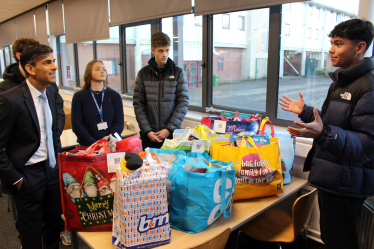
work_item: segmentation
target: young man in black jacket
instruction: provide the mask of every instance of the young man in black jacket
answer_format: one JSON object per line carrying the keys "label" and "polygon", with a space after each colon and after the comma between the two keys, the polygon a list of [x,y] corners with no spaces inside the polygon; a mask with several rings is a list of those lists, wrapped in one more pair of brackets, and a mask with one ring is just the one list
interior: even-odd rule
{"label": "young man in black jacket", "polygon": [[357,227],[365,197],[374,196],[374,62],[374,58],[364,58],[364,54],[373,41],[374,31],[373,24],[369,21],[353,19],[338,24],[329,35],[332,45],[329,51],[331,56],[332,65],[340,68],[330,75],[333,81],[330,87],[325,101],[320,112],[315,108],[305,105],[301,92],[299,101],[294,100],[286,96],[279,102],[283,110],[296,113],[304,123],[295,122],[301,129],[288,127],[287,131],[292,135],[301,137],[314,138],[313,145],[304,163],[304,171],[310,171],[308,182],[312,186],[318,188],[318,199],[320,211],[320,219],[321,237],[328,249],[334,248],[338,249],[359,249]]}
{"label": "young man in black jacket", "polygon": [[180,128],[183,120],[188,110],[189,102],[189,96],[187,82],[182,69],[175,64],[168,56],[170,47],[170,38],[161,31],[152,35],[151,42],[153,57],[149,60],[148,65],[141,69],[138,74],[136,79],[133,100],[133,104],[136,118],[140,128],[140,133],[143,144],[143,149],[147,147],[156,148],[160,148],[165,138],[172,138],[172,134],[174,130]]}
{"label": "young man in black jacket", "polygon": [[[0,82],[0,93],[8,90],[12,88],[21,84],[26,79],[22,68],[20,64],[20,57],[22,53],[27,47],[35,45],[40,45],[39,41],[32,38],[24,37],[16,39],[13,43],[12,48],[13,57],[16,61],[16,62],[7,66],[3,74],[4,81]],[[63,101],[62,97],[58,94],[56,101],[58,113],[58,131],[59,137],[63,130],[65,123],[65,114],[63,110]],[[57,92],[58,90],[58,86],[54,83],[49,86],[54,87]]]}

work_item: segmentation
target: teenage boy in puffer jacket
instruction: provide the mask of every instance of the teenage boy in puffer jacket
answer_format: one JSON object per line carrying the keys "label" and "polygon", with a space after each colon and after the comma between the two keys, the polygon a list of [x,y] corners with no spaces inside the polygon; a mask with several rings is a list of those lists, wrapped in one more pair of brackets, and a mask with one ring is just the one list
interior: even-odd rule
{"label": "teenage boy in puffer jacket", "polygon": [[155,56],[148,61],[148,65],[142,68],[139,72],[136,79],[133,98],[133,104],[136,118],[140,128],[140,133],[144,150],[147,147],[156,148],[160,148],[166,138],[171,139],[175,129],[179,129],[184,118],[188,110],[189,102],[189,96],[187,82],[182,69],[176,65],[168,56],[171,42],[169,37],[164,32],[158,32],[152,35],[151,42],[152,52]]}
{"label": "teenage boy in puffer jacket", "polygon": [[329,35],[332,45],[329,51],[331,56],[332,65],[340,68],[329,75],[333,81],[328,91],[327,97],[320,112],[315,108],[305,105],[301,92],[300,97],[297,101],[285,96],[279,102],[283,110],[296,113],[303,122],[293,122],[302,129],[287,127],[291,135],[301,137],[314,138],[313,145],[305,161],[304,171],[310,171],[308,182],[312,186],[318,188],[318,200],[320,211],[320,220],[321,236],[327,248],[352,249],[358,249],[357,227],[365,197],[374,196],[374,58],[364,58],[365,53],[373,40],[374,31],[372,22],[358,19],[353,19],[338,24]]}

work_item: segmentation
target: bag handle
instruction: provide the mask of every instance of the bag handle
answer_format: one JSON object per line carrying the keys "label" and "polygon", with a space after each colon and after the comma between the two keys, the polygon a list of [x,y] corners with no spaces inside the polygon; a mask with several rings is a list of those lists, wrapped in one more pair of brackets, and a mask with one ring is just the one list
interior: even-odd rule
{"label": "bag handle", "polygon": [[[86,170],[83,176],[82,182],[80,186],[80,196],[82,196],[83,196],[83,192],[82,188],[85,177],[88,170],[89,169],[91,169],[101,177],[102,180],[103,178],[105,182],[107,186],[108,186],[112,193],[113,193],[113,191],[111,187],[110,186],[109,182],[95,169],[90,165],[86,168]],[[80,201],[81,200],[83,199],[80,197]]]}
{"label": "bag handle", "polygon": [[[232,209],[232,205],[230,205],[230,207],[229,211],[226,211],[226,202],[225,204],[226,196],[226,192],[227,174],[227,170],[221,171],[222,172],[222,176],[221,193],[221,205],[222,211],[224,215],[225,218],[229,217],[231,214]],[[233,182],[232,184],[234,184]]]}
{"label": "bag handle", "polygon": [[193,130],[193,129],[190,128],[190,127],[186,127],[188,128],[184,129],[184,131],[181,137],[173,139],[173,140],[178,141],[187,141],[189,136],[190,136]]}
{"label": "bag handle", "polygon": [[208,138],[205,131],[213,132],[215,138],[216,136],[217,138],[216,132],[203,125],[200,125],[196,126],[193,130],[197,133],[201,133],[201,139],[208,139]]}
{"label": "bag handle", "polygon": [[246,142],[245,138],[247,137],[248,142],[252,145],[251,146],[257,149],[257,147],[255,143],[250,135],[247,135],[245,134],[240,133],[237,135],[242,137],[241,147],[248,147],[246,146]]}
{"label": "bag handle", "polygon": [[265,124],[268,122],[270,124],[271,130],[271,135],[274,139],[275,134],[274,132],[274,128],[272,123],[267,116],[266,118],[264,118],[256,134],[259,134],[261,130],[261,133],[262,137],[265,133]]}
{"label": "bag handle", "polygon": [[99,149],[101,145],[104,149],[105,154],[106,153],[109,153],[110,151],[108,147],[108,141],[105,139],[101,139],[99,140],[92,145],[91,146],[89,149],[90,150],[86,153],[81,153],[84,154],[86,156],[88,156],[95,151]]}

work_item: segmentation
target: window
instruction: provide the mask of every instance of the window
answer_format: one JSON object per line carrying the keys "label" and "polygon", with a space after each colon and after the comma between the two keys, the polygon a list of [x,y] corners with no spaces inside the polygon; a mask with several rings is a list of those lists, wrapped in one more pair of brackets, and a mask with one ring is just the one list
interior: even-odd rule
{"label": "window", "polygon": [[290,24],[285,24],[285,30],[284,35],[286,36],[290,36]]}
{"label": "window", "polygon": [[169,56],[178,66],[184,70],[184,74],[186,78],[189,89],[190,106],[202,107],[202,30],[202,26],[195,25],[196,20],[193,14],[189,14],[181,16],[165,18],[162,19],[162,31],[168,35],[171,39],[171,44]]}
{"label": "window", "polygon": [[[251,21],[251,25],[246,28],[247,32],[242,32],[232,29],[229,30],[221,28],[221,18],[225,16],[218,14],[213,16],[213,49],[212,53],[213,59],[212,80],[213,84],[212,101],[212,105],[223,106],[218,109],[229,107],[234,109],[241,108],[256,111],[266,111],[267,72],[268,54],[267,55],[268,41],[269,19],[269,8],[235,12],[225,15],[234,17],[240,15]],[[256,91],[256,101],[252,98],[248,97],[250,93]]]}
{"label": "window", "polygon": [[[293,29],[298,30],[293,35],[292,39],[281,39],[280,58],[278,96],[286,95],[291,98],[295,99],[299,99],[299,90],[303,95],[305,104],[315,106],[320,110],[326,97],[328,89],[332,80],[328,77],[328,73],[337,70],[332,65],[329,53],[331,45],[328,37],[321,37],[330,33],[337,24],[333,15],[337,14],[331,9],[341,9],[341,2],[329,3],[330,7],[327,11],[328,16],[325,21],[323,27],[326,30],[321,30],[320,25],[308,22],[307,31],[304,26],[305,20],[305,16],[310,14],[292,15],[292,21]],[[300,121],[297,115],[292,113],[283,111],[278,104],[276,112],[278,122],[283,123],[279,120]],[[307,3],[299,1],[298,6],[306,8]],[[357,3],[357,0],[347,0],[346,5]],[[358,13],[358,4],[357,8],[351,10],[352,16]],[[286,16],[281,26],[289,22]],[[303,36],[304,31],[306,31],[306,37]],[[325,39],[324,43],[320,42]]]}
{"label": "window", "polygon": [[230,15],[228,14],[222,14],[222,28],[225,29],[230,29]]}
{"label": "window", "polygon": [[315,33],[314,36],[315,40],[318,40],[319,38],[319,30],[317,29],[315,29]]}
{"label": "window", "polygon": [[341,21],[341,13],[336,13],[336,22],[340,23]]}
{"label": "window", "polygon": [[[4,53],[3,55],[3,49],[0,49],[0,56],[1,70],[1,75],[2,75],[6,67],[5,66],[4,55],[3,57]],[[2,79],[2,76],[1,77]]]}
{"label": "window", "polygon": [[135,84],[135,80],[140,69],[147,65],[149,60],[152,56],[151,49],[151,25],[149,24],[137,26],[129,27],[125,27],[126,39],[125,45],[126,47],[126,74],[127,92],[133,95]]}
{"label": "window", "polygon": [[328,11],[328,20],[333,21],[333,12],[332,11]]}
{"label": "window", "polygon": [[306,37],[307,39],[311,39],[311,28],[307,28]]}
{"label": "window", "polygon": [[11,64],[11,60],[10,58],[11,54],[10,56],[10,51],[9,46],[4,46],[4,51],[5,65],[6,67]]}
{"label": "window", "polygon": [[195,16],[194,19],[194,24],[197,26],[202,26],[202,16]]}
{"label": "window", "polygon": [[59,39],[59,38],[55,36],[52,36],[49,38],[51,42],[51,46],[53,49],[53,55],[55,59],[55,63],[58,68],[58,70],[56,70],[56,82],[57,86],[60,86],[60,70],[61,70],[59,65],[59,61],[57,44],[57,39]]}
{"label": "window", "polygon": [[320,7],[317,7],[316,10],[316,17],[320,18],[320,14],[321,10]]}
{"label": "window", "polygon": [[13,58],[12,45],[9,45],[10,50],[9,54],[10,52],[10,55],[11,63],[15,63],[16,61],[14,57]]}
{"label": "window", "polygon": [[76,87],[75,60],[74,45],[72,44],[66,44],[66,42],[65,35],[63,35],[58,37],[59,39],[59,52],[61,60],[61,82],[60,86],[69,87],[75,88]]}
{"label": "window", "polygon": [[218,58],[217,59],[218,65],[217,66],[217,70],[223,70],[223,64],[224,58],[220,57]]}
{"label": "window", "polygon": [[77,43],[78,63],[79,81],[80,87],[83,87],[84,83],[84,77],[85,69],[88,63],[94,59],[93,50],[93,42],[91,41],[89,42]]}
{"label": "window", "polygon": [[240,31],[244,31],[245,27],[245,17],[243,16],[239,16],[238,19],[238,28]]}
{"label": "window", "polygon": [[313,16],[313,5],[308,4],[308,8],[307,13],[308,11],[308,16]]}
{"label": "window", "polygon": [[291,3],[288,3],[284,4],[284,9],[290,11],[291,9]]}
{"label": "window", "polygon": [[100,40],[96,42],[97,55],[97,59],[103,61],[106,67],[108,75],[109,88],[110,87],[120,93],[121,93],[121,75],[120,54],[120,50],[119,25],[114,27],[110,27],[110,39],[104,40]]}

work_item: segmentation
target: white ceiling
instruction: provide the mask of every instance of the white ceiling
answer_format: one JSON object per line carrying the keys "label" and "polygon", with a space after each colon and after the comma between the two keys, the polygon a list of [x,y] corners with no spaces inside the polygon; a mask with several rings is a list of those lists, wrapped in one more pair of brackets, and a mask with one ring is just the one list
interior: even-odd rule
{"label": "white ceiling", "polygon": [[0,22],[4,22],[6,20],[25,12],[38,6],[49,1],[43,0],[0,0]]}

